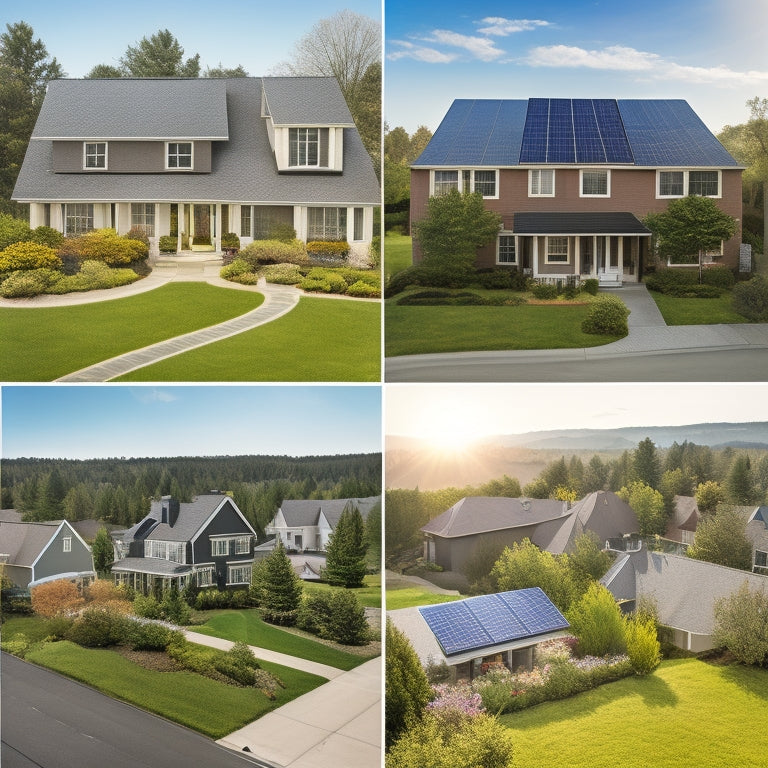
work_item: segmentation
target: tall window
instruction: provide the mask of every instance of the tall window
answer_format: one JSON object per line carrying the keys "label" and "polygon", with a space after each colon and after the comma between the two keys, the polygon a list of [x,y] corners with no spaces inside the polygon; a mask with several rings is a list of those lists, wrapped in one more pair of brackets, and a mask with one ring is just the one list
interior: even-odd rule
{"label": "tall window", "polygon": [[498,242],[498,253],[497,262],[500,264],[517,264],[515,246],[515,235],[499,235]]}
{"label": "tall window", "polygon": [[546,259],[547,263],[568,263],[568,237],[547,237],[547,255]]}
{"label": "tall window", "polygon": [[93,216],[93,204],[87,203],[70,203],[65,205],[65,235],[81,235],[94,229]]}
{"label": "tall window", "polygon": [[308,208],[308,240],[346,240],[347,212],[346,208],[327,207],[329,208]]}
{"label": "tall window", "polygon": [[531,169],[529,172],[529,196],[554,196],[554,169]]}
{"label": "tall window", "polygon": [[229,553],[229,539],[211,539],[211,556],[215,557],[220,556],[227,556]]}
{"label": "tall window", "polygon": [[251,228],[252,218],[251,213],[252,209],[251,206],[245,205],[241,205],[241,218],[240,235],[244,237],[251,237]]}
{"label": "tall window", "polygon": [[192,142],[183,142],[179,143],[169,142],[167,145],[167,166],[169,169],[174,168],[192,168]]}
{"label": "tall window", "polygon": [[364,239],[364,208],[354,208],[354,218],[353,239],[356,241],[360,241]]}
{"label": "tall window", "polygon": [[249,584],[251,580],[252,564],[248,564],[246,565],[232,565],[228,567],[228,584]]}
{"label": "tall window", "polygon": [[317,167],[319,164],[319,128],[291,128],[289,131],[289,165],[296,167],[306,166],[309,167]]}
{"label": "tall window", "polygon": [[65,537],[62,539],[63,545],[63,552],[71,552],[72,537]]}
{"label": "tall window", "polygon": [[458,171],[434,171],[434,195],[442,195],[447,193],[454,189],[459,189]]}
{"label": "tall window", "polygon": [[496,197],[496,170],[474,170],[474,191],[479,192],[485,197]]}
{"label": "tall window", "polygon": [[719,195],[719,175],[718,171],[689,171],[689,181],[688,194],[695,195],[715,197]]}
{"label": "tall window", "polygon": [[198,587],[205,587],[212,586],[214,582],[214,566],[206,566],[197,569],[194,573],[193,576]]}
{"label": "tall window", "polygon": [[155,236],[155,205],[151,203],[131,203],[131,227],[141,227],[149,238]]}
{"label": "tall window", "polygon": [[684,173],[681,171],[659,171],[659,193],[661,197],[672,196],[684,196]]}
{"label": "tall window", "polygon": [[107,167],[106,156],[106,143],[102,142],[96,143],[85,143],[85,168],[104,169]]}
{"label": "tall window", "polygon": [[581,171],[581,196],[610,196],[609,185],[609,170],[598,169],[600,170],[585,170]]}

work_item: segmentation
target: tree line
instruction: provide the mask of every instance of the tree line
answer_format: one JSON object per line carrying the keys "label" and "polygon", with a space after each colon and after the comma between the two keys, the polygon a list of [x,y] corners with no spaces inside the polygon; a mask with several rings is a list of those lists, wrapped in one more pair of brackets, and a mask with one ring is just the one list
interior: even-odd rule
{"label": "tree line", "polygon": [[16,508],[27,521],[100,519],[108,523],[129,527],[149,513],[151,499],[170,494],[182,501],[190,501],[193,496],[215,489],[232,493],[235,502],[260,535],[285,498],[314,499],[349,498],[373,496],[381,494],[381,453],[326,456],[291,457],[287,456],[240,456],[109,459],[82,460],[25,458],[4,460],[2,480],[2,508]]}
{"label": "tree line", "polygon": [[505,476],[480,485],[427,491],[417,489],[387,489],[385,496],[386,523],[385,527],[387,562],[395,562],[405,554],[421,545],[420,528],[466,496],[493,496],[547,498],[575,501],[596,490],[612,490],[630,503],[638,516],[643,535],[663,534],[672,510],[675,495],[695,496],[702,512],[714,511],[720,504],[745,505],[768,503],[768,451],[761,449],[738,450],[730,446],[716,449],[687,441],[674,443],[667,449],[659,449],[648,437],[631,450],[626,450],[616,458],[604,459],[596,453],[586,462],[576,455],[551,461],[536,478],[522,487],[517,479]]}

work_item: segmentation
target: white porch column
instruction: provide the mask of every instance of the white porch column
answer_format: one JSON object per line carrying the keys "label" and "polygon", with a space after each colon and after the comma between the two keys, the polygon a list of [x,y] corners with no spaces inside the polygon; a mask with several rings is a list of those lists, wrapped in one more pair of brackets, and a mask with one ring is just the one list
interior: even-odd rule
{"label": "white porch column", "polygon": [[590,270],[590,277],[595,278],[597,275],[597,262],[598,258],[597,249],[597,243],[598,239],[597,236],[593,236],[592,239],[593,240],[592,247],[592,262]]}
{"label": "white porch column", "polygon": [[623,275],[623,256],[624,236],[619,236],[618,241],[618,271],[619,275]]}
{"label": "white porch column", "polygon": [[215,226],[213,234],[212,243],[217,252],[221,249],[222,222],[222,203],[218,203],[214,205],[215,210],[214,223]]}
{"label": "white porch column", "polygon": [[293,206],[293,226],[296,232],[297,239],[307,242],[307,219],[306,208],[302,206]]}
{"label": "white porch column", "polygon": [[50,210],[50,226],[62,233],[65,234],[65,226],[63,210],[64,205],[59,203],[52,203]]}
{"label": "white porch column", "polygon": [[538,247],[539,237],[534,235],[533,237],[532,252],[532,261],[533,277],[537,277],[539,273],[538,270]]}
{"label": "white porch column", "polygon": [[34,229],[45,224],[45,204],[41,203],[29,203],[30,219],[30,228]]}
{"label": "white porch column", "polygon": [[574,274],[580,277],[581,271],[581,258],[580,243],[581,237],[577,235],[574,238],[575,241],[574,246]]}

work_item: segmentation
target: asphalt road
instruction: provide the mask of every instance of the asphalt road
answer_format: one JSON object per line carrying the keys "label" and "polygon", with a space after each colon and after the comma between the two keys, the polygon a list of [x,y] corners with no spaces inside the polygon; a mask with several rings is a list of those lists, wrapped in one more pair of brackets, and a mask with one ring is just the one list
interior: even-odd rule
{"label": "asphalt road", "polygon": [[2,680],[0,699],[2,711],[2,742],[0,757],[3,768],[139,768],[188,768],[193,765],[208,768],[244,768],[269,765],[231,751],[196,733],[113,699],[76,682],[3,653],[0,657]]}
{"label": "asphalt road", "polygon": [[409,358],[406,366],[398,357],[387,360],[386,377],[387,382],[587,382],[685,381],[689,382],[702,381],[731,382],[768,380],[768,349],[753,348],[749,349],[735,349],[646,353],[585,360],[537,360],[516,361],[500,352],[476,353],[457,353]]}

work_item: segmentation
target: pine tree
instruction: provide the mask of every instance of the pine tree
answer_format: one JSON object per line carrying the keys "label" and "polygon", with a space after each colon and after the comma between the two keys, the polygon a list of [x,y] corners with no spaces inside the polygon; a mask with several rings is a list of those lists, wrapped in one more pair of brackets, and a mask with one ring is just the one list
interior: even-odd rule
{"label": "pine tree", "polygon": [[92,545],[92,552],[95,570],[100,574],[106,574],[111,567],[114,561],[114,554],[112,542],[106,527],[102,526],[97,533]]}
{"label": "pine tree", "polygon": [[265,621],[276,624],[291,625],[295,623],[298,609],[301,601],[302,591],[301,581],[295,573],[291,562],[286,553],[281,541],[278,541],[276,548],[264,561],[263,569],[260,574],[261,579],[260,588],[260,610]]}
{"label": "pine tree", "polygon": [[644,483],[654,489],[658,489],[661,475],[660,461],[656,450],[656,446],[650,438],[646,438],[638,444],[633,456],[633,461],[634,479]]}
{"label": "pine tree", "polygon": [[327,557],[324,575],[327,581],[332,584],[353,588],[362,586],[364,577],[367,569],[365,560],[368,546],[365,534],[365,528],[361,513],[356,506],[348,504],[342,513],[334,531],[331,535],[327,547]]}
{"label": "pine tree", "polygon": [[728,476],[726,486],[730,501],[735,504],[740,505],[748,505],[752,503],[755,498],[753,477],[752,473],[750,460],[748,454],[739,454],[733,461]]}

